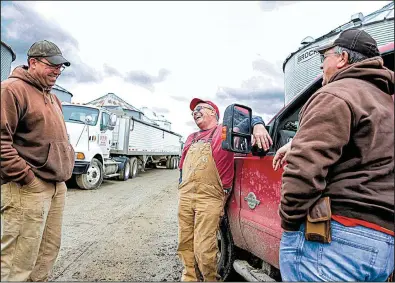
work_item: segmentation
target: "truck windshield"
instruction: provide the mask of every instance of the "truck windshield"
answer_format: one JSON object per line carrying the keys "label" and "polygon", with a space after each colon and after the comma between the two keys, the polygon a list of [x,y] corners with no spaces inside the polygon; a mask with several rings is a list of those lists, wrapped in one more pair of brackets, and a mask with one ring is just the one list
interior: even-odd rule
{"label": "truck windshield", "polygon": [[63,110],[63,114],[65,122],[78,123],[85,124],[85,119],[87,116],[91,116],[92,120],[88,123],[88,125],[95,126],[97,122],[99,114],[99,111],[96,109],[80,106],[66,105],[62,105]]}

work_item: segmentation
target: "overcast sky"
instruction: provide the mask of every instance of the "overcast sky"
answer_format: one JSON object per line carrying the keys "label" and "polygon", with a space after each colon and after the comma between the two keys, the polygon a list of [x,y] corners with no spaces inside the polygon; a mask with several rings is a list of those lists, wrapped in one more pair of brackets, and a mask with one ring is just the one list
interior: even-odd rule
{"label": "overcast sky", "polygon": [[26,63],[26,52],[34,41],[47,39],[58,45],[71,64],[58,79],[57,83],[74,94],[73,102],[88,102],[109,92],[113,92],[137,108],[147,107],[163,115],[172,122],[172,130],[186,136],[197,129],[190,114],[189,103],[193,97],[213,100],[219,107],[222,114],[228,104],[239,103],[251,106],[255,115],[261,115],[266,122],[284,105],[284,88],[282,64],[287,56],[298,48],[302,39],[309,35],[316,38],[350,20],[352,14],[360,12],[366,15],[386,5],[390,1],[346,1],[288,2],[284,1],[196,2],[119,2],[113,1],[93,2],[72,1],[35,2],[1,1],[1,39],[12,47],[18,57],[11,67]]}

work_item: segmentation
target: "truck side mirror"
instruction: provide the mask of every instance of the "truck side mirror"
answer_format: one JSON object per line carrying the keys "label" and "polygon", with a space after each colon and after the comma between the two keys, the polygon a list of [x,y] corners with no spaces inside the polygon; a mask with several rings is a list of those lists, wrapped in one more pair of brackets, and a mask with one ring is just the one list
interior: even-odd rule
{"label": "truck side mirror", "polygon": [[110,126],[114,127],[115,126],[117,121],[117,117],[116,114],[111,114],[110,119]]}
{"label": "truck side mirror", "polygon": [[223,120],[222,137],[222,149],[233,152],[238,153],[242,153],[246,154],[251,152],[251,132],[252,134],[251,121],[252,111],[249,107],[237,104],[232,104],[227,107],[225,111]]}
{"label": "truck side mirror", "polygon": [[85,118],[85,123],[89,125],[93,120],[92,116],[91,115],[87,115]]}

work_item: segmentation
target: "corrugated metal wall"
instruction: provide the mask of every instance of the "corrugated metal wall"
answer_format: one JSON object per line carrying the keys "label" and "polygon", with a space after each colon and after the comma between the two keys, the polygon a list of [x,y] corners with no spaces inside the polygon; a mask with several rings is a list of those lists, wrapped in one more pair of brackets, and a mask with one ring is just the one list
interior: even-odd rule
{"label": "corrugated metal wall", "polygon": [[[294,54],[285,65],[284,72],[285,103],[287,103],[294,97],[318,76],[322,73],[320,68],[321,62],[318,54],[312,50],[317,47],[323,45],[336,38],[338,34],[324,40],[318,41]],[[376,40],[378,45],[381,46],[394,41],[394,19],[392,19],[371,24],[360,27],[367,32]]]}
{"label": "corrugated metal wall", "polygon": [[11,51],[5,46],[2,43],[1,46],[1,81],[7,79],[10,74],[11,71],[12,55]]}
{"label": "corrugated metal wall", "polygon": [[130,133],[128,146],[130,151],[147,152],[147,154],[160,153],[165,153],[180,154],[180,144],[178,136],[148,125],[134,121],[133,129]]}

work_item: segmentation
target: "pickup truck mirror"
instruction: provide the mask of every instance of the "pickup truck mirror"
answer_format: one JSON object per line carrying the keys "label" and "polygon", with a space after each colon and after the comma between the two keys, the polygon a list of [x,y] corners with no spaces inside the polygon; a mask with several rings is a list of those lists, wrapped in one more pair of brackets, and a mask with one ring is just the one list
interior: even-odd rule
{"label": "pickup truck mirror", "polygon": [[248,154],[251,150],[251,132],[252,134],[251,121],[252,111],[249,107],[237,104],[232,104],[227,107],[225,111],[223,120],[222,137],[222,149],[233,152],[237,153],[241,153]]}

